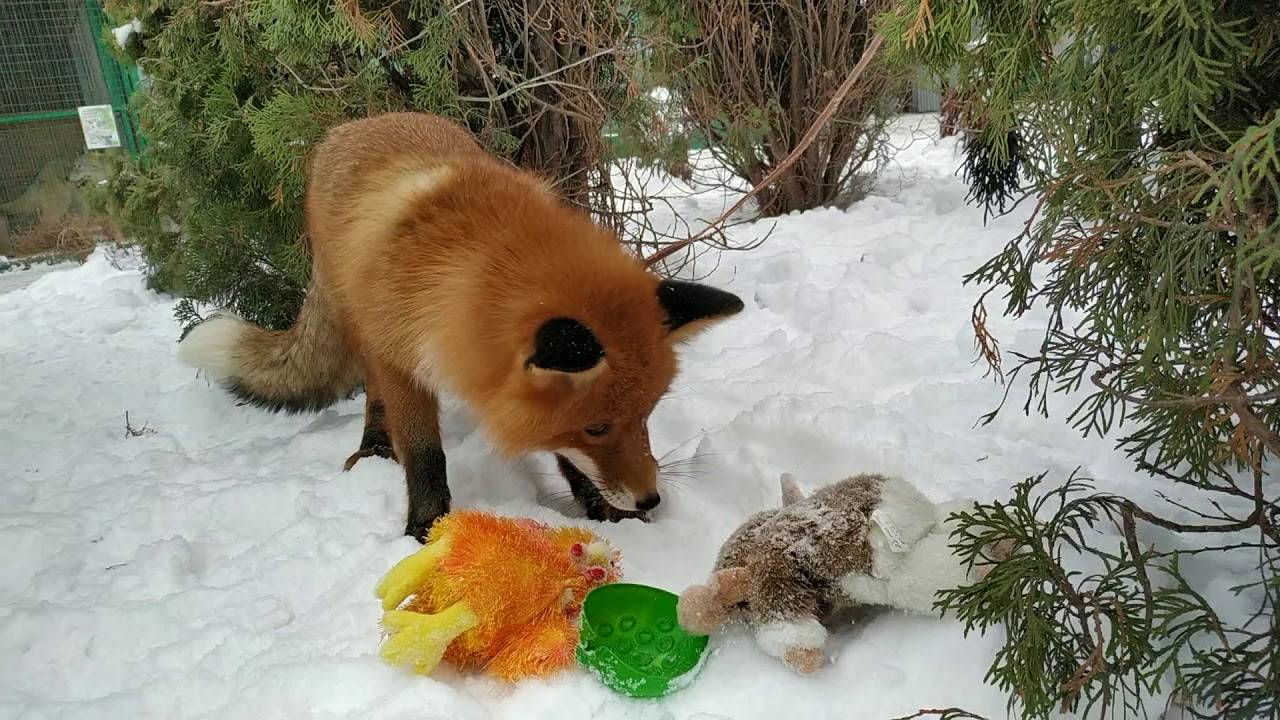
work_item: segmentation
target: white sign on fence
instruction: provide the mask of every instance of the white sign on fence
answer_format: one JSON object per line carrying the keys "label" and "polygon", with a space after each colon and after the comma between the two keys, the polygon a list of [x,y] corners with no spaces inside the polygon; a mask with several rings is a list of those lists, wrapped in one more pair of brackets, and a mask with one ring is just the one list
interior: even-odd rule
{"label": "white sign on fence", "polygon": [[79,106],[78,111],[86,145],[88,149],[100,149],[120,147],[121,143],[115,120],[113,109],[111,105]]}

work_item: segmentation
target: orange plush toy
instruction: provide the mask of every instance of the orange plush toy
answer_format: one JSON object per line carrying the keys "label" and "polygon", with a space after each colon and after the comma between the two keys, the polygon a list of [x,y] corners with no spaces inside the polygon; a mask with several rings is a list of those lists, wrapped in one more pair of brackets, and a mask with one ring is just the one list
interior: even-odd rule
{"label": "orange plush toy", "polygon": [[376,591],[385,612],[381,623],[390,634],[381,648],[382,658],[394,664],[411,666],[417,673],[429,674],[443,658],[462,668],[481,669],[510,682],[525,677],[551,674],[573,664],[578,636],[577,617],[587,592],[594,587],[620,579],[619,554],[592,532],[576,527],[553,527],[528,519],[512,519],[478,511],[456,510],[436,520],[423,549],[399,562],[381,581]]}

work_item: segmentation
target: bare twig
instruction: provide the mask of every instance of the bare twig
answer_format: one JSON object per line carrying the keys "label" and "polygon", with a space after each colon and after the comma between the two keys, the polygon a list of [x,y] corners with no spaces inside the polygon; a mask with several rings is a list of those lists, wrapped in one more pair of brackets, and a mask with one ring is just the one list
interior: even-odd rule
{"label": "bare twig", "polygon": [[918,718],[936,717],[940,720],[988,720],[984,717],[962,709],[954,708],[936,709],[921,709],[915,713],[910,715],[895,718],[892,720],[914,720]]}
{"label": "bare twig", "polygon": [[1233,407],[1238,404],[1250,405],[1280,400],[1280,389],[1257,395],[1234,394],[1218,395],[1192,396],[1157,400],[1138,397],[1121,391],[1103,381],[1106,376],[1121,368],[1119,364],[1098,370],[1090,377],[1094,385],[1111,395],[1126,401],[1143,406],[1168,408],[1181,407],[1193,408],[1214,405],[1225,405]]}
{"label": "bare twig", "polygon": [[1122,533],[1129,551],[1139,583],[1143,590],[1146,621],[1147,626],[1150,627],[1155,607],[1153,587],[1147,572],[1146,563],[1137,539],[1136,526],[1134,515],[1131,508],[1124,508],[1121,513],[1122,523]]}
{"label": "bare twig", "polygon": [[[494,103],[502,101],[519,93],[525,92],[541,85],[558,84],[550,79],[564,73],[572,68],[595,60],[605,56],[618,53],[621,49],[614,47],[609,47],[592,54],[566,65],[554,69],[537,77],[530,78],[496,95],[488,97],[467,96],[461,95],[457,99],[462,101]],[[580,89],[586,89],[574,84],[567,84],[568,86]]]}
{"label": "bare twig", "polygon": [[1113,496],[1109,499],[1118,507],[1121,513],[1130,512],[1134,516],[1154,525],[1170,530],[1183,533],[1227,533],[1238,532],[1258,525],[1259,518],[1263,515],[1262,511],[1256,508],[1249,516],[1242,520],[1212,525],[1193,525],[1169,520],[1158,516],[1143,509],[1128,499]]}
{"label": "bare twig", "polygon": [[137,437],[149,434],[154,434],[158,431],[149,427],[146,423],[140,428],[133,427],[130,421],[128,410],[125,413],[125,438]]}
{"label": "bare twig", "polygon": [[884,42],[884,37],[877,32],[870,40],[858,62],[798,143],[784,159],[767,175],[758,182],[733,205],[699,233],[683,241],[671,244],[646,258],[646,264],[651,267],[674,254],[704,239],[719,228],[751,199],[773,183],[797,162],[830,119],[845,97],[858,81]]}
{"label": "bare twig", "polygon": [[343,90],[340,88],[331,86],[327,87],[313,85],[305,81],[297,71],[292,67],[279,58],[276,59],[277,63],[287,71],[298,83],[303,88],[317,92],[331,93],[339,96]]}

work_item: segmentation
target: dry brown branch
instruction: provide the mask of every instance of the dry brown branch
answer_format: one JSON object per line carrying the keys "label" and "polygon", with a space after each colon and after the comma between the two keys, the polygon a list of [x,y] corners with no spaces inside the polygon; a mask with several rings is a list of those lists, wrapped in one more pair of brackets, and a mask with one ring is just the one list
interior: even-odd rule
{"label": "dry brown branch", "polygon": [[[1273,456],[1280,457],[1280,437],[1270,429],[1268,425],[1257,417],[1251,409],[1250,405],[1266,401],[1273,401],[1280,396],[1280,390],[1260,396],[1247,396],[1239,390],[1237,385],[1237,397],[1229,404],[1239,421],[1241,427],[1260,442]],[[1260,465],[1260,460],[1255,467]]]}
{"label": "dry brown branch", "polygon": [[335,0],[335,8],[338,14],[346,19],[355,34],[364,42],[372,42],[378,33],[378,26],[369,19],[361,9],[358,0]]}
{"label": "dry brown branch", "polygon": [[1108,669],[1104,654],[1105,644],[1105,637],[1102,626],[1102,611],[1095,605],[1092,615],[1095,638],[1092,650],[1089,655],[1072,676],[1062,684],[1061,688],[1064,693],[1059,710],[1064,713],[1068,712],[1081,690],[1085,687],[1099,674]]}
{"label": "dry brown branch", "polygon": [[671,244],[645,259],[650,268],[675,253],[704,239],[723,226],[726,220],[743,207],[749,200],[758,195],[796,164],[834,114],[845,97],[860,79],[885,40],[878,32],[871,39],[858,62],[791,152],[732,206],[697,234],[681,242]]}
{"label": "dry brown branch", "polygon": [[1123,498],[1115,497],[1112,501],[1119,509],[1122,517],[1126,514],[1130,514],[1151,524],[1180,533],[1230,533],[1242,531],[1259,525],[1260,521],[1265,520],[1265,507],[1256,509],[1243,520],[1227,522],[1211,525],[1196,525],[1172,521],[1154,514],[1138,506],[1133,502]]}
{"label": "dry brown branch", "polygon": [[918,718],[936,717],[940,720],[986,720],[984,716],[977,715],[963,709],[954,708],[934,709],[927,708],[920,710],[913,714],[892,719],[894,720],[914,720]]}
{"label": "dry brown branch", "polygon": [[[564,66],[555,68],[536,77],[530,78],[496,95],[484,97],[462,95],[457,98],[462,101],[491,103],[503,101],[517,94],[529,91],[544,85],[554,85],[553,77],[567,72],[573,68],[586,63],[594,61],[602,57],[620,52],[618,47],[608,47]],[[562,87],[569,87],[576,90],[585,90],[582,86],[564,83]]]}
{"label": "dry brown branch", "polygon": [[994,372],[1000,380],[1004,378],[998,341],[986,326],[988,315],[984,302],[987,295],[994,290],[994,286],[984,292],[976,302],[972,309],[971,322],[975,335],[975,346],[980,356],[987,364],[988,370],[983,377]]}
{"label": "dry brown branch", "polygon": [[1154,591],[1137,537],[1136,524],[1132,508],[1123,508],[1121,515],[1121,530],[1134,565],[1137,578],[1143,590],[1145,601],[1146,624],[1149,628],[1154,612]]}
{"label": "dry brown branch", "polygon": [[[565,201],[590,211],[597,221],[618,233],[624,243],[637,246],[662,239],[643,214],[654,205],[645,186],[626,177],[620,183],[602,130],[633,98],[622,91],[630,66],[643,48],[632,42],[627,18],[615,5],[558,0],[516,0],[508,3],[489,0],[461,0],[450,4],[446,15],[459,27],[461,39],[454,61],[460,109],[483,142],[508,156],[513,163],[546,177]],[[396,45],[385,52],[390,57],[402,49]]]}
{"label": "dry brown branch", "polygon": [[920,0],[916,15],[911,26],[907,31],[904,37],[909,47],[914,47],[919,38],[928,31],[929,27],[933,23],[933,18],[930,0]]}

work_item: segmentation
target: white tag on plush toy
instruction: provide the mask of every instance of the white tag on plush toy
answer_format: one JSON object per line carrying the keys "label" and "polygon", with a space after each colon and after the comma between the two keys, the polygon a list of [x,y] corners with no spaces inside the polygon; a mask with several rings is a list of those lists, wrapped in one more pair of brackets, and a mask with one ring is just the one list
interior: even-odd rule
{"label": "white tag on plush toy", "polygon": [[884,534],[892,551],[900,553],[908,551],[910,549],[908,544],[904,541],[896,526],[886,512],[879,508],[872,512],[871,519],[881,530]]}

